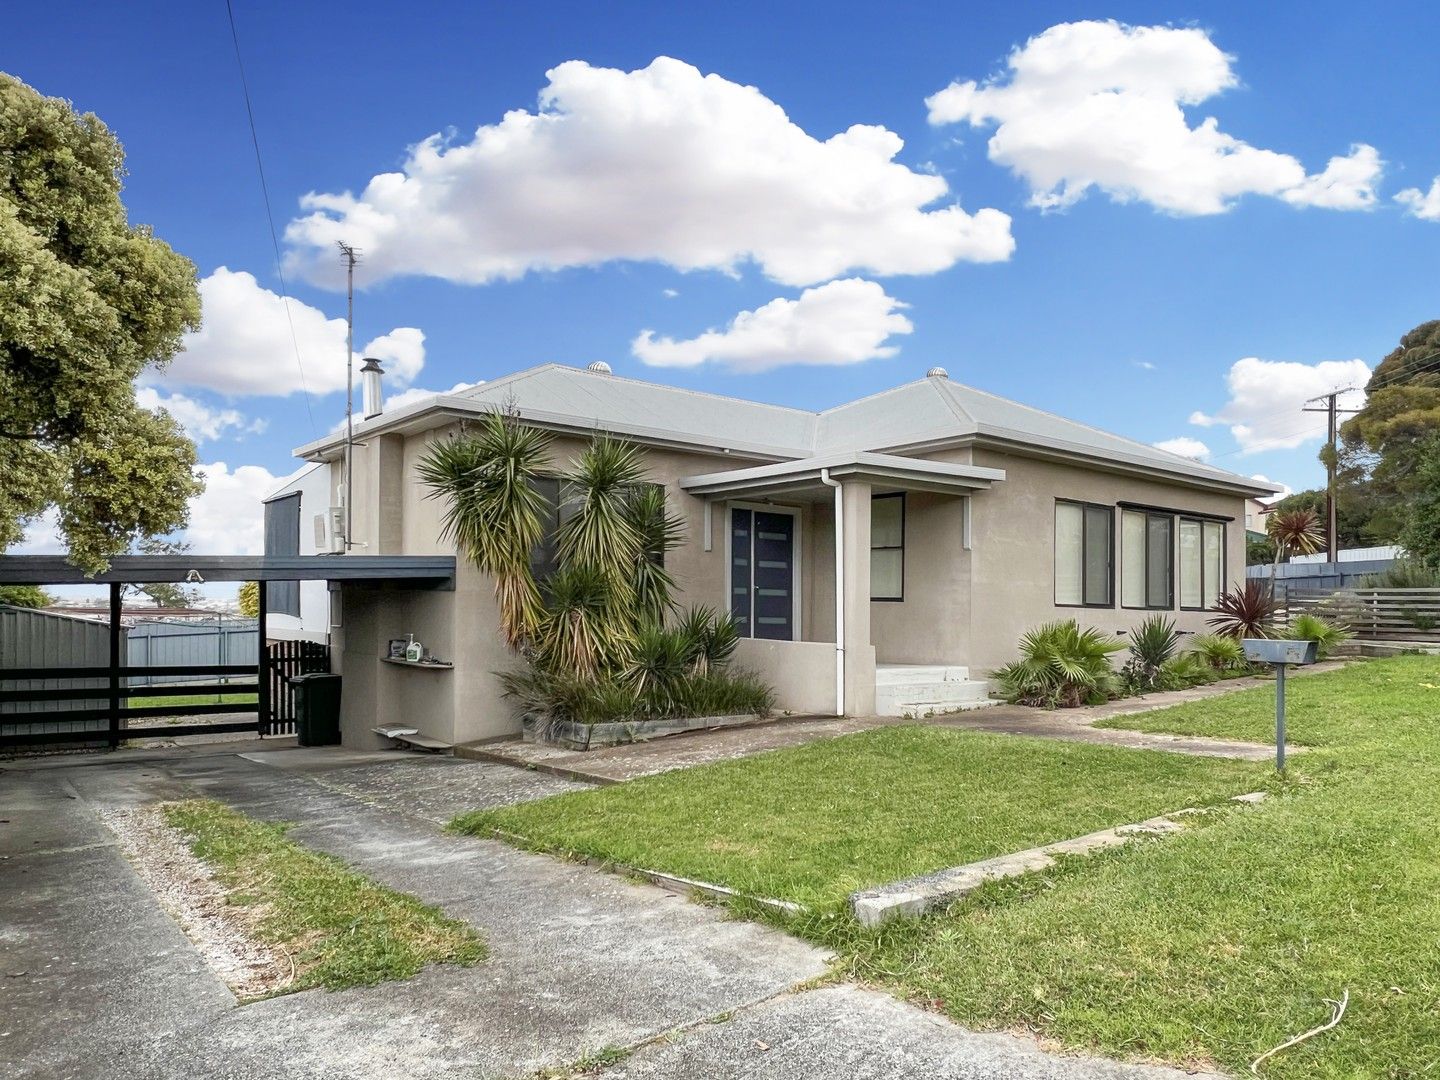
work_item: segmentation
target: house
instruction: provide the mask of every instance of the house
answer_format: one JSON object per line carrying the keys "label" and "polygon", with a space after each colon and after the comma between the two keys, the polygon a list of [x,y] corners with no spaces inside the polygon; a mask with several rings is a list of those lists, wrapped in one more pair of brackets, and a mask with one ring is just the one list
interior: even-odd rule
{"label": "house", "polygon": [[[333,526],[329,509],[332,504],[332,483],[329,466],[323,463],[309,463],[282,480],[263,498],[265,551],[266,555],[313,555],[336,551],[336,545],[332,538]],[[326,582],[321,580],[275,581],[268,586],[267,638],[326,642],[330,627],[330,597]]]}
{"label": "house", "polygon": [[[962,385],[937,367],[917,381],[818,413],[615,377],[603,363],[583,369],[548,364],[369,417],[355,431],[351,551],[367,554],[443,554],[441,506],[415,478],[417,463],[434,441],[455,433],[467,418],[505,407],[554,433],[557,468],[599,430],[642,444],[650,474],[688,525],[689,541],[667,557],[683,603],[706,603],[733,612],[744,636],[735,661],[760,673],[776,687],[779,707],[801,713],[858,714],[949,708],[983,701],[986,672],[1014,657],[1019,635],[1044,620],[1069,619],[1121,634],[1149,614],[1166,613],[1185,631],[1205,629],[1205,608],[1244,571],[1246,500],[1275,491],[1272,486]],[[374,724],[403,719],[446,743],[504,736],[519,726],[494,674],[514,662],[500,640],[490,582],[462,558],[453,591],[410,592],[347,584],[340,592],[333,638],[337,669],[344,673],[346,740],[362,744]],[[297,455],[331,467],[336,506],[346,441],[338,432],[300,448]],[[384,663],[389,641],[413,636],[453,668]]]}

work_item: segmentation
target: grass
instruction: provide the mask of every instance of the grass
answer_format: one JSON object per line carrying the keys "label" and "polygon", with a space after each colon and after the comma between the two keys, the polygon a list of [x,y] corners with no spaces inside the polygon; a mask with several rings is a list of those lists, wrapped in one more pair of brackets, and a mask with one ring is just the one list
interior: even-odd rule
{"label": "grass", "polygon": [[253,934],[264,942],[281,946],[295,959],[296,979],[284,988],[286,993],[318,986],[333,990],[411,977],[427,965],[437,963],[473,964],[486,956],[485,943],[473,929],[410,896],[375,883],[329,855],[309,851],[285,837],[289,825],[257,821],[210,800],[190,800],[165,806],[165,819],[187,835],[194,853],[213,867],[230,903],[249,909]]}
{"label": "grass", "polygon": [[[1281,1077],[1416,1077],[1440,1075],[1440,854],[1440,659],[1403,657],[1296,680],[1289,685],[1289,728],[1294,741],[1315,748],[1290,760],[1294,784],[1259,808],[1209,819],[1173,838],[1066,864],[1056,872],[989,888],[938,917],[869,934],[847,926],[833,935],[851,974],[887,983],[902,993],[933,1001],[963,1024],[1031,1029],[1062,1043],[1126,1057],[1221,1065],[1238,1073],[1262,1052],[1330,1018],[1329,999],[1350,991],[1350,1006],[1340,1027],[1266,1062],[1263,1075]],[[1273,686],[1106,722],[1109,727],[1257,740],[1273,737]]]}
{"label": "grass", "polygon": [[478,835],[501,829],[540,849],[577,854],[725,885],[747,894],[789,900],[817,910],[839,908],[853,890],[1061,839],[1190,806],[1213,803],[1261,785],[1265,770],[1251,763],[957,731],[937,727],[899,726],[499,809],[472,812],[457,818],[451,827]]}
{"label": "grass", "polygon": [[131,697],[123,703],[128,707],[185,706],[189,705],[230,704],[255,704],[258,696],[254,693],[223,693],[198,696],[159,695]]}

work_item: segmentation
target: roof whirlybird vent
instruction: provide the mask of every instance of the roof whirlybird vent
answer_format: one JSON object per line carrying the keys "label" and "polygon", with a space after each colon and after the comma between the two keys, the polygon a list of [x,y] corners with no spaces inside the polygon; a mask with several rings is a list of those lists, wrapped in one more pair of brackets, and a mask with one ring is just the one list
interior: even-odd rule
{"label": "roof whirlybird vent", "polygon": [[588,364],[586,370],[600,374],[612,374],[612,367],[605,361],[596,361]]}
{"label": "roof whirlybird vent", "polygon": [[938,366],[933,366],[926,372],[926,376],[930,378],[948,378],[948,372],[944,367]]}

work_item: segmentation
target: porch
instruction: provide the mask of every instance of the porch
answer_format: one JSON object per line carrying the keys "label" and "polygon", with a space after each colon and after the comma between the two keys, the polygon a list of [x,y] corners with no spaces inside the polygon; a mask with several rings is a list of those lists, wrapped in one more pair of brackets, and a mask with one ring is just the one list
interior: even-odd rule
{"label": "porch", "polygon": [[920,715],[985,704],[984,682],[972,678],[965,662],[969,627],[969,543],[972,499],[1005,478],[1003,470],[884,454],[853,452],[682,478],[680,488],[704,502],[703,549],[723,545],[727,602],[743,634],[736,660],[772,681],[781,707],[796,712],[842,715]]}

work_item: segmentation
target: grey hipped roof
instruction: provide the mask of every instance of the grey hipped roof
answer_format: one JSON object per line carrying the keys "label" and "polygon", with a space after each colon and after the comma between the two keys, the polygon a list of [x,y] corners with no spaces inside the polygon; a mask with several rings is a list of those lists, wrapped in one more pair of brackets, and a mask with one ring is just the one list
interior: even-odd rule
{"label": "grey hipped roof", "polygon": [[[852,451],[903,453],[974,440],[1057,458],[1076,458],[1129,471],[1157,472],[1204,486],[1260,495],[1278,490],[1270,485],[957,383],[937,374],[821,412],[765,404],[549,363],[449,394],[437,395],[357,425],[357,435],[433,426],[425,420],[514,407],[524,420],[569,431],[601,430],[644,440],[727,451],[779,461]],[[344,441],[339,432],[297,450],[297,455],[318,461],[334,455]]]}

